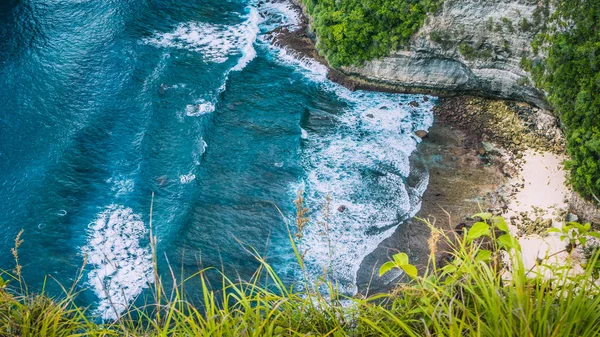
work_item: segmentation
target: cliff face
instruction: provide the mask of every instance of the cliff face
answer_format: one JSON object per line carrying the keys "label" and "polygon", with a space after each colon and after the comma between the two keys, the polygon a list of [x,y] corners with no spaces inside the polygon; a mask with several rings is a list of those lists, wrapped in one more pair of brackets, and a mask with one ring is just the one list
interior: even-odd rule
{"label": "cliff face", "polygon": [[441,9],[427,19],[424,25],[412,38],[409,45],[385,58],[371,61],[362,66],[341,67],[342,73],[361,85],[373,87],[378,85],[384,88],[408,92],[423,92],[445,95],[471,94],[524,101],[543,108],[549,108],[543,94],[533,87],[527,74],[519,65],[522,58],[531,56],[531,43],[548,16],[548,4],[537,0],[445,0]]}

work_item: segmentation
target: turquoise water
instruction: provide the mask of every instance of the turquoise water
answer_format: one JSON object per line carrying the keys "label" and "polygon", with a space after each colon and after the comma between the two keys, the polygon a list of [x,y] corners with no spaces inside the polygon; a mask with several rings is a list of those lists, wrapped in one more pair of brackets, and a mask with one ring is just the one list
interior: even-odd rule
{"label": "turquoise water", "polygon": [[[297,27],[297,14],[284,3],[259,5],[249,1],[84,1],[7,1],[0,5],[0,222],[4,234],[0,243],[0,268],[9,269],[14,265],[10,251],[19,230],[24,230],[20,257],[26,278],[35,287],[46,274],[67,285],[74,281],[86,256],[88,260],[80,286],[86,289],[83,298],[102,318],[113,318],[151,284],[153,269],[148,241],[151,198],[154,192],[153,233],[157,238],[160,273],[167,272],[167,263],[187,274],[212,265],[235,277],[248,278],[258,265],[239,243],[250,245],[263,254],[288,283],[298,278],[285,223],[274,204],[292,221],[297,190],[304,189],[312,220],[300,244],[305,253],[310,276],[317,277],[329,262],[329,250],[324,235],[322,205],[328,193],[332,199],[328,230],[334,249],[331,258],[344,292],[355,292],[355,275],[361,260],[403,220],[417,212],[427,180],[414,190],[403,183],[409,172],[408,158],[418,141],[412,132],[430,127],[432,99],[424,103],[421,96],[351,92],[327,80],[324,67],[268,43],[266,33],[279,26]],[[418,109],[406,104],[414,99],[421,103]],[[48,290],[58,292],[59,288],[51,281]]]}

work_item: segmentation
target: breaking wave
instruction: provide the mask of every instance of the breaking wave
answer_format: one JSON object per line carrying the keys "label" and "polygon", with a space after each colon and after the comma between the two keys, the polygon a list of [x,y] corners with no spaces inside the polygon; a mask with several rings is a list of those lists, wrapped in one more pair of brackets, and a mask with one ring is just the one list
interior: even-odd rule
{"label": "breaking wave", "polygon": [[[298,185],[292,187],[291,196],[300,188],[304,188],[308,208],[315,211],[311,216],[311,224],[306,228],[301,244],[306,253],[306,265],[311,275],[316,278],[322,275],[324,268],[332,267],[334,276],[345,293],[356,293],[356,276],[362,260],[390,235],[402,221],[414,216],[421,207],[421,198],[428,184],[428,174],[419,175],[419,181],[411,187],[405,182],[411,171],[409,159],[420,139],[413,134],[418,130],[427,130],[433,123],[432,109],[434,97],[418,95],[401,95],[359,91],[353,92],[327,79],[328,68],[312,59],[300,57],[285,47],[271,45],[269,47],[279,63],[292,67],[303,74],[306,78],[347,103],[347,107],[341,115],[332,116],[334,128],[330,130],[321,130],[302,125],[302,160],[306,178]],[[323,209],[327,194],[332,199],[327,212],[318,211]],[[413,101],[418,101],[418,107],[408,104]]]}
{"label": "breaking wave", "polygon": [[188,105],[185,110],[186,116],[195,117],[214,112],[220,94],[225,91],[229,74],[234,71],[241,71],[257,56],[254,46],[260,30],[259,26],[262,20],[256,8],[248,7],[247,19],[239,25],[228,25],[192,22],[180,24],[174,31],[167,33],[155,33],[153,37],[143,40],[144,43],[161,48],[173,48],[182,49],[198,53],[205,62],[222,63],[228,61],[230,57],[239,56],[237,63],[224,73],[220,86],[206,93],[193,104]]}
{"label": "breaking wave", "polygon": [[131,208],[113,204],[98,214],[97,219],[88,226],[88,242],[83,251],[91,268],[88,275],[88,282],[91,288],[99,299],[96,311],[104,319],[116,319],[140,293],[152,283],[153,268],[150,250],[145,243],[148,239],[148,230],[138,214],[134,213]]}

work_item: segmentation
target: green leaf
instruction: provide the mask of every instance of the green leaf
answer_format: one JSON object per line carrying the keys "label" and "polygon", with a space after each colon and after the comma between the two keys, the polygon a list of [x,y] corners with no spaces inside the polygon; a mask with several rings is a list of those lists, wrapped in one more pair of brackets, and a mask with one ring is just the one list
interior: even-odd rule
{"label": "green leaf", "polygon": [[517,240],[509,234],[506,234],[499,237],[498,240],[500,247],[503,247],[507,249],[519,249],[519,244]]}
{"label": "green leaf", "polygon": [[392,256],[395,262],[398,266],[409,264],[409,258],[407,254],[403,253],[398,253]]}
{"label": "green leaf", "polygon": [[485,221],[486,220],[490,219],[492,216],[492,214],[487,212],[480,212],[482,213],[477,213],[472,216],[474,217],[478,217]]}
{"label": "green leaf", "polygon": [[395,263],[392,261],[388,261],[381,266],[379,270],[379,274],[380,278],[382,276],[391,270],[397,267],[396,263]]}
{"label": "green leaf", "polygon": [[404,264],[406,265],[401,265],[402,270],[403,269],[406,274],[412,278],[416,278],[418,276],[418,272],[417,268],[413,265],[409,264]]}
{"label": "green leaf", "polygon": [[449,264],[445,266],[441,269],[442,272],[447,273],[452,273],[456,271],[457,269],[457,267],[453,264]]}
{"label": "green leaf", "polygon": [[587,238],[583,237],[581,237],[578,239],[581,245],[584,246],[585,246],[585,245],[587,242]]}
{"label": "green leaf", "polygon": [[475,258],[476,263],[477,262],[488,261],[490,258],[492,254],[492,252],[488,250],[482,250],[478,252]]}
{"label": "green leaf", "polygon": [[488,224],[481,222],[477,222],[469,229],[467,233],[467,237],[469,240],[473,240],[480,237],[485,235],[489,235],[490,231],[490,227]]}
{"label": "green leaf", "polygon": [[508,227],[504,218],[500,216],[496,216],[492,218],[493,224],[499,229],[505,232],[509,232]]}
{"label": "green leaf", "polygon": [[552,228],[547,229],[547,231],[546,231],[548,234],[553,233],[561,233],[563,232],[559,229],[554,227]]}
{"label": "green leaf", "polygon": [[600,233],[596,232],[588,232],[587,235],[595,238],[599,238],[600,240]]}

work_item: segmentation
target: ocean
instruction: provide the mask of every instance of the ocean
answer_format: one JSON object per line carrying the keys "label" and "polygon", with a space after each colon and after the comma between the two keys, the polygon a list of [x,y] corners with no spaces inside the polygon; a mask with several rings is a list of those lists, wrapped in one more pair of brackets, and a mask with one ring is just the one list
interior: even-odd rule
{"label": "ocean", "polygon": [[[101,319],[115,319],[134,299],[143,297],[155,278],[150,243],[150,230],[157,240],[158,273],[170,280],[169,266],[178,275],[189,275],[211,266],[235,279],[248,279],[259,265],[248,247],[265,257],[282,279],[291,284],[302,277],[289,241],[288,227],[294,235],[297,191],[302,190],[311,221],[297,242],[304,255],[308,276],[317,279],[330,266],[344,293],[355,293],[356,273],[362,259],[405,220],[418,212],[427,177],[416,189],[404,184],[410,172],[409,157],[420,140],[413,132],[431,127],[434,97],[425,101],[422,95],[403,95],[349,90],[326,79],[327,69],[314,61],[300,58],[288,49],[269,43],[268,33],[279,27],[298,28],[300,15],[289,4],[252,1],[117,0],[13,0],[0,3],[0,226],[0,268],[10,271],[15,265],[10,250],[19,231],[23,230],[19,256],[24,276],[32,289],[41,289],[47,276],[46,292],[57,294],[80,278],[81,300]],[[419,108],[407,104],[416,99]]]}

